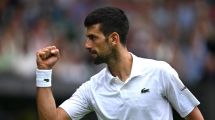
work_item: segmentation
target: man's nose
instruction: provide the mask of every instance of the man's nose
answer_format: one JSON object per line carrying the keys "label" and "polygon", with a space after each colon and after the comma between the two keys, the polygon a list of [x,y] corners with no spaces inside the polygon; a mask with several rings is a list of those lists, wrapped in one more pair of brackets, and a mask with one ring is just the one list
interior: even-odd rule
{"label": "man's nose", "polygon": [[84,44],[86,49],[88,49],[92,47],[90,40],[87,39],[87,41],[86,39]]}

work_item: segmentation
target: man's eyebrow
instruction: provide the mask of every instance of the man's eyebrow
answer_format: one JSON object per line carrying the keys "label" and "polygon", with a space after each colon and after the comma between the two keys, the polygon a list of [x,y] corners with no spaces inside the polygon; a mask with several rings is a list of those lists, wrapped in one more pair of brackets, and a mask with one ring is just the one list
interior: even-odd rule
{"label": "man's eyebrow", "polygon": [[96,35],[92,34],[88,34],[85,36],[90,37],[98,37]]}
{"label": "man's eyebrow", "polygon": [[95,35],[90,34],[86,34],[87,37],[93,36]]}

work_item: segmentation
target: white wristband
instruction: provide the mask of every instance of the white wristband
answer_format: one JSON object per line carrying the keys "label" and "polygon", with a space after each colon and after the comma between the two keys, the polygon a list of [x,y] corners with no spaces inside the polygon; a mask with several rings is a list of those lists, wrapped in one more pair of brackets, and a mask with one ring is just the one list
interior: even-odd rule
{"label": "white wristband", "polygon": [[36,72],[36,87],[51,87],[51,79],[52,81],[51,77],[52,75],[52,70],[41,70],[37,69]]}

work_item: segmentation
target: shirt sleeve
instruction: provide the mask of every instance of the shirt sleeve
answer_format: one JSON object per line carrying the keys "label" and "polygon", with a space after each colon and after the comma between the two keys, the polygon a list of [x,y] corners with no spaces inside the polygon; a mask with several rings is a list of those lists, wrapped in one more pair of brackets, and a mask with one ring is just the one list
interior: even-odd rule
{"label": "shirt sleeve", "polygon": [[73,120],[78,120],[82,118],[83,116],[92,111],[89,96],[90,98],[90,81],[87,82],[81,85],[71,97],[62,103],[59,107],[63,108],[72,119]]}
{"label": "shirt sleeve", "polygon": [[171,66],[167,64],[164,68],[166,69],[162,72],[162,76],[164,85],[164,95],[171,104],[176,111],[180,114],[180,116],[184,118],[185,117],[193,110],[195,106],[199,105],[200,103],[195,97],[182,82],[179,78],[179,77],[177,73]]}

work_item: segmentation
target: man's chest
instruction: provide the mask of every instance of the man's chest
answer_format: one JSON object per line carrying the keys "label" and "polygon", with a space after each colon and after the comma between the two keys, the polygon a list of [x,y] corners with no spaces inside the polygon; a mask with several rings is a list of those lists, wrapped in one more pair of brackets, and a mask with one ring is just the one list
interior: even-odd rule
{"label": "man's chest", "polygon": [[137,77],[132,79],[125,84],[122,85],[111,83],[108,86],[104,86],[95,90],[93,95],[94,98],[92,102],[94,109],[96,109],[104,111],[108,113],[118,113],[127,111],[134,112],[156,109],[156,106],[159,106],[163,104],[163,102],[166,102],[162,95],[162,89],[161,87],[158,79],[150,76],[146,76],[142,77]]}

